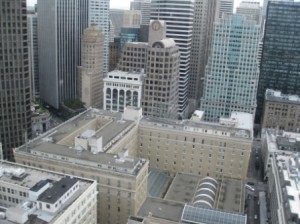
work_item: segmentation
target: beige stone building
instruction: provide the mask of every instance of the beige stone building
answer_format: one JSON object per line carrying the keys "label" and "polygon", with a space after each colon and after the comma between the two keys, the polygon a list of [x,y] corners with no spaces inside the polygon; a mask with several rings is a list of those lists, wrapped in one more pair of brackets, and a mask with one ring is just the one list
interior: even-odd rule
{"label": "beige stone building", "polygon": [[[148,160],[143,159],[128,157],[127,154],[131,154],[131,147],[136,144],[137,123],[133,120],[142,115],[140,110],[125,111],[123,120],[120,113],[113,113],[91,109],[75,117],[27,144],[15,150],[15,158],[17,163],[24,164],[49,170],[93,179],[98,181],[98,218],[97,223],[109,223],[114,224],[127,222],[127,218],[131,215],[136,215],[140,207],[146,198],[147,194]],[[122,151],[125,147],[129,150]],[[116,150],[119,154],[113,154]]]}
{"label": "beige stone building", "polygon": [[86,107],[103,108],[103,80],[104,76],[103,69],[103,49],[104,39],[102,32],[99,28],[93,26],[85,29],[81,42],[81,60],[82,65],[78,69],[77,91],[78,97],[85,105]]}
{"label": "beige stone building", "polygon": [[288,131],[296,132],[300,132],[300,100],[299,96],[282,94],[280,91],[270,90],[272,89],[267,89],[265,95],[263,115],[262,122],[262,128],[270,128]]}
{"label": "beige stone building", "polygon": [[91,109],[75,117],[52,130],[20,147],[15,150],[15,162],[54,171],[89,178],[97,180],[99,193],[98,202],[98,223],[126,223],[129,216],[136,216],[147,196],[148,167],[168,171],[173,177],[179,172],[217,179],[232,178],[242,181],[246,178],[253,137],[253,115],[242,113],[233,113],[230,119],[221,118],[219,123],[212,123],[186,120],[182,121],[146,117],[142,118],[142,112],[140,108],[129,107],[124,109],[124,114],[99,110]]}
{"label": "beige stone building", "polygon": [[68,176],[62,173],[48,171],[23,165],[12,163],[4,161],[0,161],[0,202],[1,210],[0,223],[10,224],[11,223],[22,223],[39,224],[44,223],[59,224],[63,223],[68,224],[97,224],[97,184],[95,180],[78,177]]}
{"label": "beige stone building", "polygon": [[138,145],[138,156],[150,160],[150,167],[166,170],[174,174],[181,172],[218,178],[223,176],[244,179],[247,177],[248,166],[251,150],[253,135],[253,116],[246,113],[237,113],[235,111],[229,119],[221,119],[219,124],[206,122],[181,121],[161,119],[144,118],[139,122]]}

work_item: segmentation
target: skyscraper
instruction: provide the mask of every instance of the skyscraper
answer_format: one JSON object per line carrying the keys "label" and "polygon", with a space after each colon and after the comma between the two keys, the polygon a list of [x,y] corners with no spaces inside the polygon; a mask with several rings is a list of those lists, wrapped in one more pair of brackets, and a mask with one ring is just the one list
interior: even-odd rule
{"label": "skyscraper", "polygon": [[126,10],[118,9],[110,9],[110,14],[109,16],[111,21],[112,21],[114,28],[115,36],[118,37],[119,37],[121,32],[121,28],[123,24],[123,19],[124,11]]}
{"label": "skyscraper", "polygon": [[82,66],[79,67],[78,82],[78,96],[80,100],[84,103],[86,107],[103,108],[103,87],[104,71],[103,48],[104,38],[102,33],[100,29],[95,26],[85,29],[84,34],[81,39],[81,56]]}
{"label": "skyscraper", "polygon": [[[264,0],[263,5],[263,17],[265,17],[267,13],[267,9],[268,3],[271,1],[269,0]],[[282,1],[289,2],[294,2],[294,0],[271,0],[274,2],[275,1],[279,2],[277,1],[281,1],[284,2]]]}
{"label": "skyscraper", "polygon": [[3,150],[3,155],[5,159],[11,159],[13,155],[12,153],[12,149],[24,143],[27,138],[30,138],[31,134],[31,112],[30,107],[31,99],[30,76],[29,71],[27,21],[26,8],[26,0],[2,0],[0,6],[0,91],[0,142],[2,142]]}
{"label": "skyscraper", "polygon": [[260,122],[261,118],[265,92],[267,88],[281,91],[284,94],[300,94],[300,44],[299,46],[300,38],[299,34],[300,28],[300,2],[275,2],[271,1],[268,5],[263,46],[258,89],[257,96],[257,103],[256,122]]}
{"label": "skyscraper", "polygon": [[80,38],[85,28],[88,27],[88,0],[79,1],[79,0],[70,1],[54,0],[38,0],[38,13],[39,57],[40,92],[41,100],[54,107],[59,109],[60,103],[68,99],[72,99],[76,98],[76,78],[77,66],[80,65]]}
{"label": "skyscraper", "polygon": [[217,0],[216,15],[215,13],[216,18],[222,18],[223,14],[232,14],[233,12],[234,4],[234,0]]}
{"label": "skyscraper", "polygon": [[192,38],[193,26],[194,0],[151,0],[151,19],[156,20],[162,20],[166,22],[167,28],[167,33],[166,37],[174,39],[175,43],[179,47],[180,55],[180,67],[179,90],[179,104],[178,112],[182,117],[186,117],[188,112],[188,86],[190,71],[190,58]]}
{"label": "skyscraper", "polygon": [[150,16],[151,0],[133,0],[130,4],[130,10],[140,10],[142,15],[142,25],[149,25],[150,21]]}
{"label": "skyscraper", "polygon": [[109,25],[110,21],[109,14],[110,4],[110,0],[89,0],[88,3],[89,7],[88,8],[88,26],[95,26],[99,28],[100,28],[104,38],[103,49],[103,67],[104,75],[106,75],[108,71],[109,63],[109,46],[110,34]]}
{"label": "skyscraper", "polygon": [[138,72],[142,70],[145,70],[146,77],[145,78],[142,102],[143,114],[147,116],[170,118],[178,118],[178,99],[179,59],[180,57],[178,48],[175,44],[174,40],[170,38],[166,38],[166,25],[164,21],[154,20],[150,22],[148,43],[142,42],[126,43],[118,68],[123,71],[134,71]]}
{"label": "skyscraper", "polygon": [[53,107],[58,108],[60,103],[68,99],[72,99],[76,98],[76,67],[81,65],[81,60],[80,56],[81,50],[80,39],[83,33],[84,29],[91,25],[95,25],[103,31],[104,41],[104,73],[108,68],[108,49],[109,35],[108,4],[108,0],[76,0],[72,1],[54,0],[38,0],[38,24],[39,46],[39,63],[40,85],[40,95],[42,100]]}
{"label": "skyscraper", "polygon": [[39,99],[39,77],[38,56],[38,44],[37,23],[37,14],[35,13],[31,13],[27,15],[28,35],[29,58],[30,68],[31,82],[32,98],[33,100],[38,99]]}
{"label": "skyscraper", "polygon": [[212,44],[212,48],[206,69],[203,96],[201,100],[201,110],[205,111],[204,115],[206,120],[211,121],[217,121],[219,117],[229,117],[232,111],[243,112],[249,113],[254,115],[256,107],[256,96],[258,77],[258,62],[257,58],[260,33],[260,25],[254,20],[247,20],[245,16],[239,15],[223,15],[222,19],[215,23]]}
{"label": "skyscraper", "polygon": [[259,23],[261,23],[262,17],[262,9],[260,6],[260,2],[257,0],[243,0],[240,4],[236,9],[236,14],[244,15],[248,18],[246,19],[251,19],[255,20]]}
{"label": "skyscraper", "polygon": [[200,100],[202,96],[203,90],[203,81],[205,72],[205,68],[211,48],[212,33],[216,7],[216,0],[196,0],[194,4],[194,15],[193,34],[191,54],[191,59],[189,83],[189,87],[188,89],[189,93],[190,107],[196,109],[199,105]]}

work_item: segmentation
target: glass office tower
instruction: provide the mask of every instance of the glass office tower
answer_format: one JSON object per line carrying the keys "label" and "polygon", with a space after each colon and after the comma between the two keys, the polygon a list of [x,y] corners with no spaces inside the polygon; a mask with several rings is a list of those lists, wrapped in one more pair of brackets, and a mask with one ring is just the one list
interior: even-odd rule
{"label": "glass office tower", "polygon": [[265,92],[267,88],[278,90],[285,94],[300,94],[300,2],[269,2],[267,10],[267,14],[265,28],[265,34],[263,44],[263,48],[259,82],[258,86],[257,101],[258,105],[256,113],[256,122],[260,122],[261,118]]}

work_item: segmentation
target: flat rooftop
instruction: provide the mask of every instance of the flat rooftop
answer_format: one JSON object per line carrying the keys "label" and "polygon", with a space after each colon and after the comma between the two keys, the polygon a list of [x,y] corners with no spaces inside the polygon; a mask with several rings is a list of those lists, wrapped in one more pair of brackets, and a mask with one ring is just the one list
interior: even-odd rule
{"label": "flat rooftop", "polygon": [[272,158],[276,163],[277,167],[276,168],[278,173],[281,173],[280,177],[282,178],[281,183],[277,183],[275,184],[287,183],[289,183],[279,187],[282,189],[283,200],[289,204],[288,208],[289,208],[291,213],[297,215],[298,219],[299,222],[300,218],[300,209],[299,211],[300,203],[300,197],[299,199],[300,192],[299,185],[300,187],[300,182],[299,178],[300,174],[300,155],[299,153],[295,153],[291,155],[288,155],[284,153],[280,153],[278,152],[274,154],[276,158]]}
{"label": "flat rooftop", "polygon": [[162,199],[158,198],[154,198],[148,197],[144,203],[143,204],[138,213],[138,216],[142,217],[146,217],[150,215],[151,215],[158,218],[165,219],[177,222],[180,222],[182,212],[183,212],[184,207],[184,203],[176,202]]}
{"label": "flat rooftop", "polygon": [[[246,121],[247,125],[243,126],[236,127],[231,125],[225,125],[217,123],[201,121],[181,120],[176,120],[147,117],[143,117],[138,125],[143,126],[151,126],[155,127],[160,128],[175,130],[186,132],[190,132],[208,134],[220,136],[225,137],[237,138],[241,139],[250,140],[252,141],[253,137],[253,128],[247,129],[250,127]],[[250,121],[253,122],[253,120]]]}
{"label": "flat rooftop", "polygon": [[[96,181],[92,180],[85,179],[78,177],[71,177],[61,174],[36,168],[8,162],[0,160],[0,187],[11,185],[17,185],[23,187],[24,191],[28,192],[32,190],[33,191],[37,191],[47,183],[51,182],[53,187],[48,188],[45,192],[47,192],[47,196],[54,198],[58,190],[56,186],[67,185],[74,182],[79,183],[79,190],[75,192],[73,196],[68,199],[57,212],[53,213],[49,213],[45,211],[38,209],[34,210],[32,214],[28,218],[28,223],[33,224],[37,224],[48,223],[55,217],[60,215],[61,212],[67,208],[85,191]],[[10,209],[17,211],[24,212],[27,208],[25,204],[30,202],[28,197],[28,199],[15,205],[17,207],[10,207]],[[60,195],[64,193],[68,190],[68,187],[64,187],[66,188],[59,189]],[[13,223],[7,220],[0,220],[1,223]]]}
{"label": "flat rooftop", "polygon": [[193,199],[196,189],[201,178],[199,176],[187,174],[178,173],[175,177],[164,199],[176,201],[184,203],[191,203]]}
{"label": "flat rooftop", "polygon": [[[145,159],[133,158],[120,158],[117,154],[104,153],[108,150],[121,139],[129,131],[136,126],[135,122],[122,119],[122,113],[116,113],[102,110],[90,109],[82,113],[67,121],[35,139],[31,140],[27,144],[17,148],[15,153],[28,153],[48,159],[58,160],[62,162],[67,162],[84,166],[90,166],[97,169],[104,169],[131,175],[136,175],[145,162]],[[90,130],[94,130],[95,134],[93,138],[98,138],[102,137],[102,144],[103,152],[93,153],[87,150],[78,149],[78,146],[75,146],[75,137],[76,137]]]}
{"label": "flat rooftop", "polygon": [[300,105],[300,97],[298,95],[284,94],[280,91],[269,89],[267,89],[265,93],[265,99],[266,101],[275,102],[284,103],[295,104]]}
{"label": "flat rooftop", "polygon": [[[243,181],[236,179],[228,178],[224,177],[220,179],[216,179],[218,186],[216,190],[216,195],[213,208],[217,209],[232,212],[244,212],[244,196],[245,190]],[[173,180],[164,198],[164,199],[177,202],[193,204],[195,200],[200,182],[204,177],[196,175],[182,173],[178,173]]]}

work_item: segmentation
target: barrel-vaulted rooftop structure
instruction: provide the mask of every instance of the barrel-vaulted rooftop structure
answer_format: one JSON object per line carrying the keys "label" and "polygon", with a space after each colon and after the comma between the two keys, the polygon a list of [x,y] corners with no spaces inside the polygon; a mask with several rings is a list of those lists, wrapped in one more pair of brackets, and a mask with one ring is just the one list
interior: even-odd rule
{"label": "barrel-vaulted rooftop structure", "polygon": [[200,180],[194,197],[193,204],[194,205],[200,207],[213,208],[215,202],[216,194],[217,196],[218,182],[214,178],[210,177],[204,177],[204,178]]}

